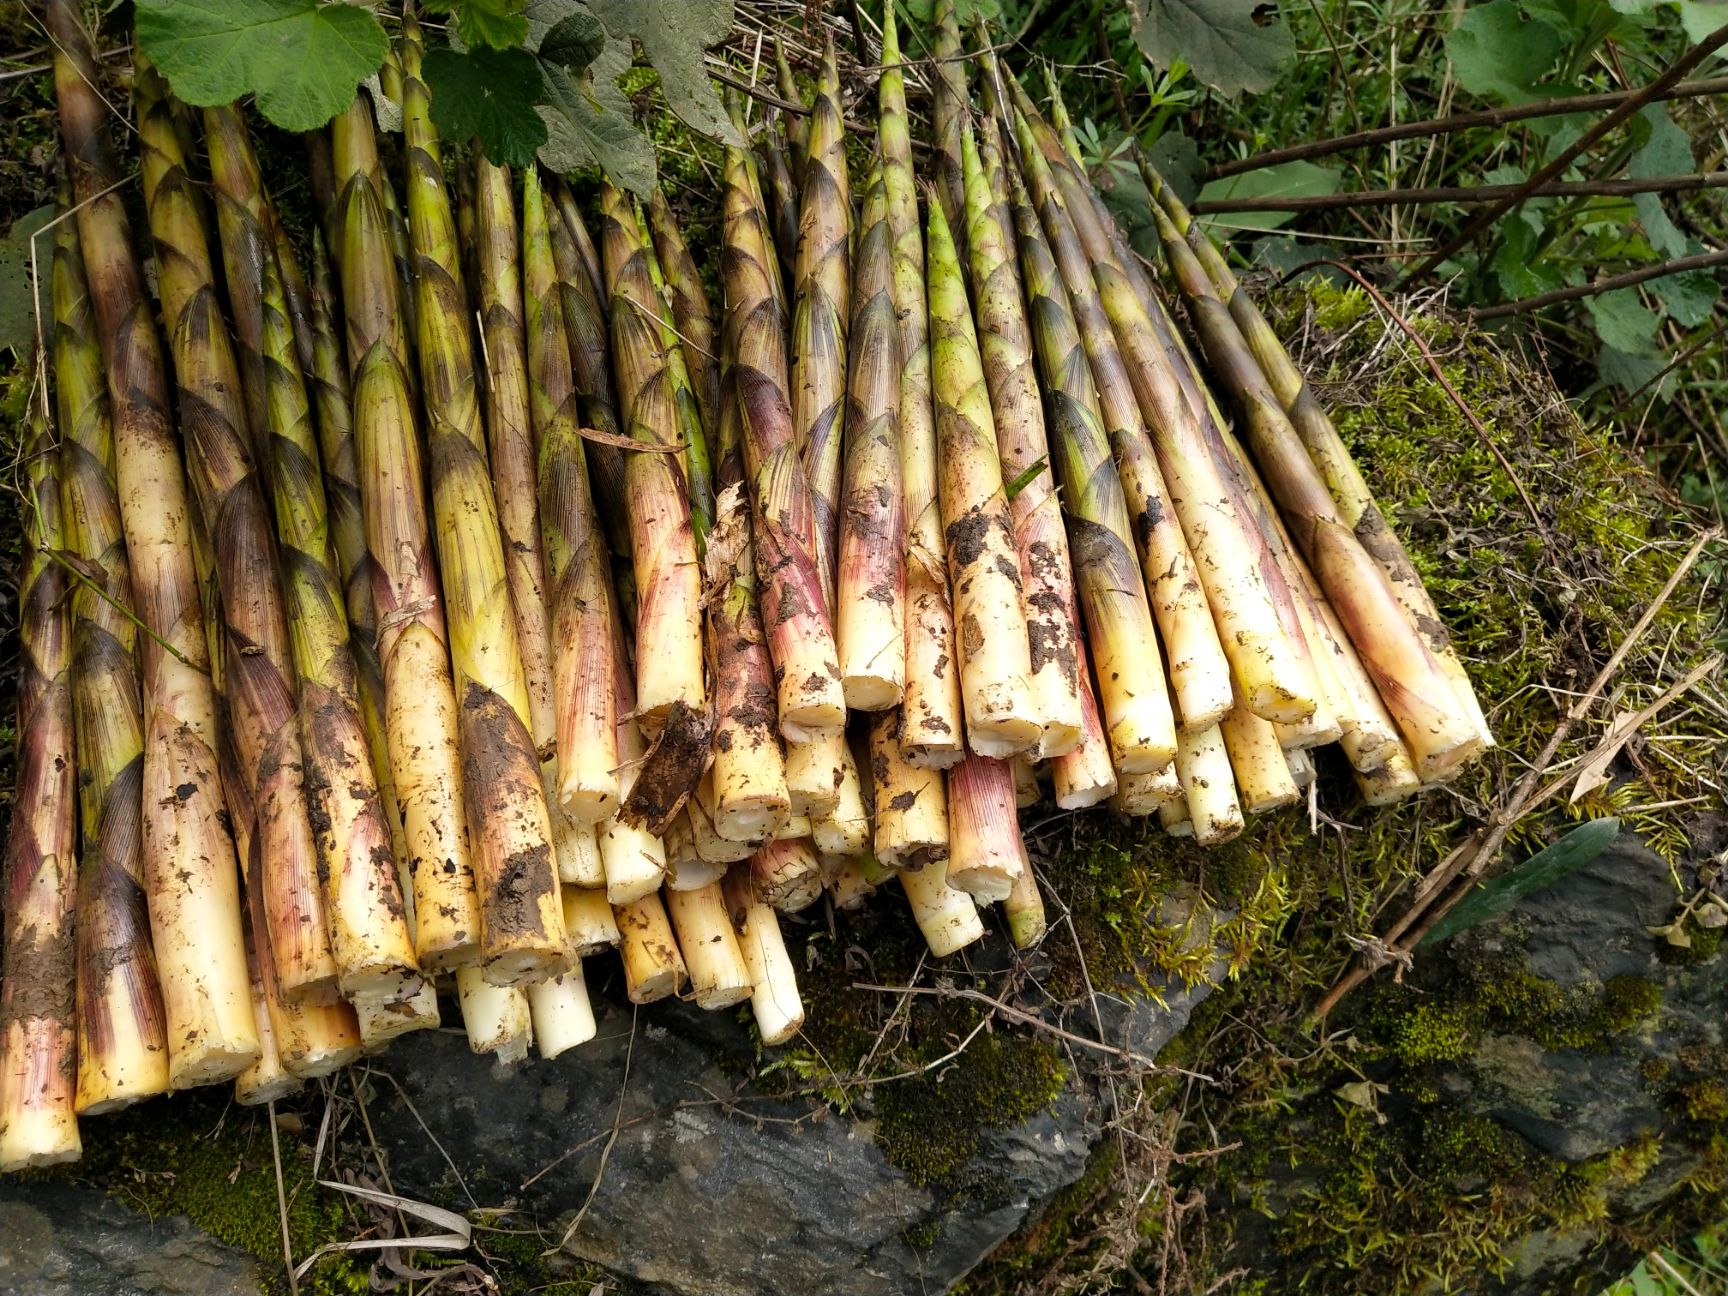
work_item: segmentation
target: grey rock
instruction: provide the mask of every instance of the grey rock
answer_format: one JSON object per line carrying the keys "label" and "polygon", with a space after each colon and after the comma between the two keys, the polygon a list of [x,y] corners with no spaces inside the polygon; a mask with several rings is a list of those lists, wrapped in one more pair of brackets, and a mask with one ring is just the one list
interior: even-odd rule
{"label": "grey rock", "polygon": [[215,1241],[182,1216],[151,1220],[96,1189],[55,1182],[0,1179],[0,1296],[260,1296],[264,1281],[250,1258]]}
{"label": "grey rock", "polygon": [[[958,1279],[1081,1173],[1098,1129],[1088,1098],[1074,1090],[1027,1123],[990,1132],[964,1176],[969,1186],[962,1201],[916,1185],[883,1158],[868,1120],[814,1103],[793,1103],[742,1092],[713,1062],[714,1019],[682,1006],[662,1007],[633,1027],[627,1006],[602,1006],[597,1041],[551,1063],[532,1060],[506,1072],[469,1053],[461,1036],[446,1032],[404,1038],[377,1064],[401,1085],[405,1102],[385,1083],[372,1119],[397,1191],[474,1206],[509,1206],[536,1216],[582,1258],[670,1291],[718,1296],[853,1296],[940,1291]],[[722,1023],[736,1045],[744,1033],[729,1018]]]}

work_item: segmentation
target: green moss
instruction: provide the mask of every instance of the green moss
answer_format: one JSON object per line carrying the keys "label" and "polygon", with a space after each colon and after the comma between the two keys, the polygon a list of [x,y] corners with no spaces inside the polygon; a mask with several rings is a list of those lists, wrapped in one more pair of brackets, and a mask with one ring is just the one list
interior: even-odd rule
{"label": "green moss", "polygon": [[1439,1007],[1424,1004],[1399,1019],[1394,1027],[1393,1052],[1404,1066],[1417,1066],[1431,1062],[1453,1061],[1467,1056],[1471,1048],[1473,1031],[1467,1013],[1458,1007]]}
{"label": "green moss", "polygon": [[[151,1216],[183,1215],[221,1241],[250,1255],[287,1290],[282,1274],[281,1222],[267,1113],[234,1106],[226,1087],[191,1091],[159,1099],[102,1119],[99,1138],[86,1139],[84,1160],[52,1175],[99,1188]],[[357,1235],[360,1225],[351,1220],[341,1198],[318,1188],[313,1181],[310,1144],[287,1132],[279,1132],[288,1226],[295,1257],[303,1258],[327,1243]],[[366,1263],[340,1253],[322,1260],[299,1290],[319,1296],[367,1291]],[[293,1108],[278,1103],[286,1119]]]}
{"label": "green moss", "polygon": [[1671,1097],[1671,1106],[1688,1120],[1699,1124],[1719,1124],[1728,1120],[1728,1085],[1720,1078],[1711,1077],[1690,1082],[1677,1087]]}

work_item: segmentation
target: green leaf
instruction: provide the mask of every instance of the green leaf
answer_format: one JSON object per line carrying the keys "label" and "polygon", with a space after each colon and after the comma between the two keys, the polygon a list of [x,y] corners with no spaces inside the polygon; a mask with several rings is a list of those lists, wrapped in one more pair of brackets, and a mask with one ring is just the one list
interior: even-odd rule
{"label": "green leaf", "polygon": [[1192,204],[1199,190],[1197,179],[1200,169],[1199,151],[1196,143],[1179,129],[1170,129],[1161,134],[1148,151],[1150,162],[1184,204]]}
{"label": "green leaf", "polygon": [[1651,291],[1662,303],[1669,316],[1684,328],[1693,328],[1703,325],[1710,317],[1720,297],[1721,286],[1716,277],[1707,271],[1693,270],[1660,278],[1650,282]]}
{"label": "green leaf", "polygon": [[706,49],[725,40],[733,24],[733,0],[587,0],[587,7],[603,26],[608,42],[629,51],[633,37],[660,76],[661,88],[671,109],[685,123],[702,134],[737,146],[742,144],[708,76],[705,64]]}
{"label": "green leaf", "polygon": [[388,49],[384,32],[370,12],[353,4],[304,0],[137,0],[136,33],[139,47],[158,67],[179,99],[197,106],[222,105],[252,93],[263,116],[284,129],[303,132],[320,128],[350,105],[360,82],[380,66]]}
{"label": "green leaf", "polygon": [[1623,352],[1637,353],[1652,351],[1660,322],[1659,317],[1646,306],[1635,288],[1621,288],[1586,299],[1586,305],[1601,340],[1607,346]]}
{"label": "green leaf", "polygon": [[1154,65],[1167,72],[1176,62],[1186,63],[1196,78],[1226,96],[1267,90],[1295,50],[1290,32],[1278,16],[1276,5],[1259,0],[1145,0],[1144,16],[1134,30],[1135,42]]}
{"label": "green leaf", "polygon": [[1728,22],[1728,14],[1720,0],[1683,0],[1678,5],[1682,28],[1691,42],[1698,43]]}
{"label": "green leaf", "polygon": [[1473,93],[1497,96],[1515,104],[1533,99],[1532,91],[1552,67],[1563,46],[1561,34],[1545,22],[1524,18],[1514,0],[1494,0],[1490,3],[1468,7],[1459,26],[1445,36],[1445,48],[1460,85]]}
{"label": "green leaf", "polygon": [[523,166],[533,162],[537,150],[548,141],[547,127],[535,107],[542,88],[541,68],[535,56],[522,49],[499,50],[473,45],[465,52],[439,47],[426,51],[423,66],[434,124],[445,138],[455,143],[477,137],[487,157],[498,165]]}
{"label": "green leaf", "polygon": [[425,7],[430,12],[456,15],[456,33],[465,47],[472,50],[484,48],[506,50],[519,48],[527,38],[528,27],[524,12],[524,0],[426,0]]}
{"label": "green leaf", "polygon": [[14,223],[7,238],[0,242],[0,349],[9,349],[21,354],[32,344],[36,335],[36,310],[43,311],[44,338],[49,337],[49,282],[52,259],[52,240],[46,237],[36,240],[37,295],[33,297],[31,274],[31,239],[58,213],[55,205],[46,205],[19,217]]}
{"label": "green leaf", "polygon": [[594,64],[578,78],[556,65],[541,64],[546,88],[546,102],[538,109],[548,129],[548,141],[539,151],[540,160],[559,173],[591,167],[602,168],[614,182],[646,198],[657,182],[653,145],[634,125],[629,102],[617,85],[617,77],[631,64],[630,46],[609,41]]}
{"label": "green leaf", "polygon": [[1490,263],[1501,292],[1506,299],[1513,300],[1538,295],[1561,286],[1560,272],[1552,261],[1535,254],[1540,232],[1523,216],[1515,216],[1500,223],[1500,239]]}
{"label": "green leaf", "polygon": [[[1305,160],[1297,160],[1251,171],[1208,183],[1199,193],[1199,201],[1254,197],[1299,197],[1337,193],[1341,181],[1338,172]],[[1293,220],[1297,213],[1260,211],[1223,213],[1199,218],[1206,226],[1216,224],[1229,229],[1240,228],[1267,230],[1279,228]]]}
{"label": "green leaf", "polygon": [[576,10],[559,20],[539,42],[538,53],[542,60],[559,65],[572,73],[579,73],[593,63],[605,45],[605,31],[598,19],[586,10]]}
{"label": "green leaf", "polygon": [[1522,899],[1557,882],[1599,856],[1618,835],[1621,821],[1611,817],[1588,821],[1513,868],[1473,889],[1418,942],[1419,947],[1435,944],[1466,929],[1506,913]]}
{"label": "green leaf", "polygon": [[1047,469],[1048,463],[1047,458],[1041,458],[1013,478],[1004,488],[1005,497],[1011,501]]}
{"label": "green leaf", "polygon": [[1596,360],[1598,375],[1602,383],[1618,388],[1625,393],[1644,392],[1666,400],[1673,389],[1675,378],[1674,372],[1663,373],[1670,360],[1665,352],[1652,347],[1630,353],[1604,344],[1598,352]]}

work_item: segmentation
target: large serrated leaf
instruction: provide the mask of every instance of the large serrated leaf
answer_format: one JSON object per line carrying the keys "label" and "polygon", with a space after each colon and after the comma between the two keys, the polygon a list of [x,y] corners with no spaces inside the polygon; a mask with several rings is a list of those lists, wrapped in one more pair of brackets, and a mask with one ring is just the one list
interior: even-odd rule
{"label": "large serrated leaf", "polygon": [[[1338,171],[1304,160],[1294,160],[1213,181],[1202,187],[1198,197],[1202,202],[1221,201],[1237,198],[1306,197],[1333,194],[1339,189],[1340,177]],[[1248,211],[1220,213],[1199,218],[1204,225],[1217,224],[1224,227],[1269,230],[1278,228],[1295,219],[1295,212]]]}
{"label": "large serrated leaf", "polygon": [[590,167],[601,167],[615,183],[645,197],[652,192],[656,179],[654,150],[647,138],[634,126],[629,103],[616,84],[618,75],[629,66],[628,46],[609,41],[587,73],[575,78],[563,68],[541,62],[547,101],[538,109],[548,129],[548,140],[538,153],[542,162],[559,173]]}
{"label": "large serrated leaf", "polygon": [[1511,910],[1521,899],[1554,884],[1599,856],[1619,835],[1620,819],[1611,817],[1587,821],[1515,867],[1475,888],[1433,927],[1417,945],[1426,947]]}
{"label": "large serrated leaf", "polygon": [[662,90],[672,111],[689,126],[703,134],[729,144],[742,145],[706,72],[705,57],[707,48],[724,40],[733,24],[733,0],[586,0],[586,5],[604,27],[609,45],[620,44],[627,50],[633,37],[660,76]]}
{"label": "large serrated leaf", "polygon": [[1552,66],[1563,45],[1561,34],[1546,22],[1525,18],[1514,0],[1495,0],[1467,8],[1458,27],[1445,36],[1445,49],[1460,84],[1473,93],[1496,96],[1520,104],[1534,98],[1533,90]]}
{"label": "large serrated leaf", "polygon": [[46,236],[36,241],[37,297],[32,295],[31,264],[31,240],[56,214],[56,208],[48,204],[18,218],[5,239],[0,242],[0,348],[21,352],[35,339],[37,305],[44,313],[44,333],[47,334],[48,283],[52,257],[52,240]]}
{"label": "large serrated leaf", "polygon": [[1177,61],[1186,64],[1198,80],[1227,96],[1266,90],[1295,49],[1290,33],[1278,17],[1276,5],[1259,0],[1142,0],[1145,9],[1133,35],[1142,52],[1160,69],[1168,72]]}
{"label": "large serrated leaf", "polygon": [[550,28],[539,43],[538,52],[542,60],[562,67],[573,74],[580,73],[595,61],[605,46],[605,32],[598,19],[590,12],[579,9],[562,18]]}
{"label": "large serrated leaf", "polygon": [[542,80],[539,61],[524,49],[500,50],[472,45],[466,52],[434,47],[425,54],[423,71],[429,89],[432,119],[443,136],[453,142],[478,138],[487,158],[498,165],[523,166],[532,162],[538,149],[548,141],[548,130],[535,105],[541,97]]}
{"label": "large serrated leaf", "polygon": [[429,12],[455,15],[456,31],[463,45],[469,49],[488,48],[498,50],[506,50],[520,47],[527,35],[528,27],[523,13],[525,0],[424,0],[424,6]]}
{"label": "large serrated leaf", "polygon": [[252,93],[263,116],[284,129],[304,132],[322,127],[352,102],[358,85],[382,63],[388,49],[385,33],[370,12],[355,5],[304,0],[137,0],[136,31],[139,46],[165,76],[175,94],[190,105],[207,106],[225,104]]}

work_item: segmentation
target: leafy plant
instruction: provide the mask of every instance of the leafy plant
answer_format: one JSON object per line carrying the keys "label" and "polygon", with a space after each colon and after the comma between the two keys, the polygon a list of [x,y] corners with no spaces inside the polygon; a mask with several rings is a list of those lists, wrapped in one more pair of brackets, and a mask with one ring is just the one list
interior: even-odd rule
{"label": "leafy plant", "polygon": [[[633,109],[618,80],[636,62],[636,48],[657,74],[667,105],[690,127],[711,137],[738,142],[705,69],[706,48],[723,40],[733,24],[733,0],[424,0],[426,12],[448,20],[449,46],[429,49],[424,65],[435,123],[452,139],[474,138],[492,161],[520,166],[538,158],[556,171],[602,166],[620,185],[646,194],[656,179],[652,144],[635,126]],[[318,129],[349,105],[359,84],[377,71],[388,50],[387,37],[371,11],[339,0],[138,0],[138,41],[181,99],[196,105],[222,104],[252,94],[263,117],[288,130]]]}
{"label": "leafy plant", "polygon": [[1139,0],[1143,11],[1134,30],[1135,41],[1154,65],[1167,71],[1178,62],[1187,64],[1198,80],[1227,96],[1267,90],[1295,49],[1288,29],[1278,17],[1277,7],[1260,0]]}
{"label": "leafy plant", "polygon": [[307,131],[322,127],[352,102],[357,85],[380,66],[387,52],[387,39],[375,16],[359,6],[315,0],[137,0],[136,25],[139,47],[168,79],[177,97],[196,106],[221,105],[251,93],[263,117],[288,130]]}

